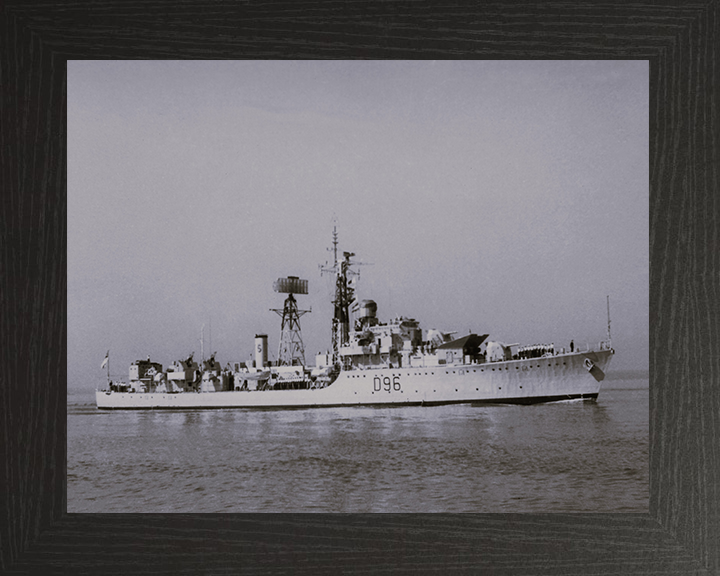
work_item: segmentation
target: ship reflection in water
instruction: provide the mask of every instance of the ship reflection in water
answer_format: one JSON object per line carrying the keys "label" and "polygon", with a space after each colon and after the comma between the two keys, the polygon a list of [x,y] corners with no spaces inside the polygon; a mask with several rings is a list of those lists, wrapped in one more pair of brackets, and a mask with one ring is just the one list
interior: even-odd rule
{"label": "ship reflection in water", "polygon": [[580,512],[648,512],[648,381],[645,377],[609,378],[597,402],[570,401],[550,404],[473,406],[467,404],[427,407],[352,407],[271,411],[238,409],[205,411],[97,411],[90,396],[70,398],[68,421],[68,512]]}

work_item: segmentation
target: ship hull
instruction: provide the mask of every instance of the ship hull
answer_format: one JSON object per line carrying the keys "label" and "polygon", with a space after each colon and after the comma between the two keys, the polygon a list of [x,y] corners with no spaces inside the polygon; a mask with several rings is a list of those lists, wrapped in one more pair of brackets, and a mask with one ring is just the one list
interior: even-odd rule
{"label": "ship hull", "polygon": [[611,349],[528,359],[478,364],[423,366],[342,371],[329,387],[315,389],[208,392],[157,393],[96,391],[97,406],[101,409],[208,409],[241,408],[274,409],[353,406],[386,406],[437,405],[463,403],[507,403],[526,404],[577,399],[596,399],[599,393],[602,380],[614,353]]}

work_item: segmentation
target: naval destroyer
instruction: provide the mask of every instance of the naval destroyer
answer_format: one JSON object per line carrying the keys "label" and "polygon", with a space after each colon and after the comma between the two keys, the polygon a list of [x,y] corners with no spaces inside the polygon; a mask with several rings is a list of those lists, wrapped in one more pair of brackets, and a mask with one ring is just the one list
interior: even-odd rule
{"label": "naval destroyer", "polygon": [[107,385],[95,392],[98,409],[306,408],[313,407],[408,405],[437,405],[459,403],[503,403],[526,404],[580,399],[595,401],[614,353],[610,339],[609,300],[607,338],[594,347],[557,349],[552,345],[530,345],[510,344],[490,339],[488,334],[472,333],[462,336],[433,329],[423,332],[418,320],[400,316],[382,323],[378,318],[376,302],[369,300],[356,301],[353,280],[355,276],[353,253],[344,251],[338,259],[337,233],[333,231],[334,263],[322,269],[333,274],[335,281],[332,326],[332,351],[317,355],[314,366],[306,365],[298,318],[306,311],[298,310],[294,294],[307,294],[307,281],[296,277],[281,278],[275,284],[275,291],[288,294],[284,308],[276,311],[282,316],[280,344],[277,361],[269,362],[267,334],[255,335],[254,361],[227,363],[224,368],[214,355],[196,362],[193,353],[163,369],[162,364],[147,359],[132,362],[128,381],[112,381],[108,370]]}

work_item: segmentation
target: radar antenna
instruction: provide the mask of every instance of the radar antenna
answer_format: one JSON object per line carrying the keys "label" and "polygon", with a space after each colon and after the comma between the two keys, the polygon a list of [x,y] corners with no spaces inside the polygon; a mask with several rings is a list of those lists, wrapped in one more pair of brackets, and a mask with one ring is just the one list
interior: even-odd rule
{"label": "radar antenna", "polygon": [[270,309],[281,316],[281,333],[278,354],[278,365],[282,366],[305,365],[304,345],[302,339],[299,318],[312,310],[299,310],[293,294],[308,294],[308,281],[300,279],[295,276],[289,276],[285,278],[280,278],[272,284],[275,292],[289,294],[285,300],[283,309]]}

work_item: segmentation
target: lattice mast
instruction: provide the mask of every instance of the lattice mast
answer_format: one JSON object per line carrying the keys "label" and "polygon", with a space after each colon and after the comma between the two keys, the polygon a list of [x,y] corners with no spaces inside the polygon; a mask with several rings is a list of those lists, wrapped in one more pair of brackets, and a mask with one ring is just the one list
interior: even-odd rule
{"label": "lattice mast", "polygon": [[282,366],[305,365],[304,345],[302,339],[299,318],[311,310],[299,310],[293,294],[308,294],[308,281],[300,279],[295,276],[289,276],[285,278],[280,278],[272,284],[275,292],[289,294],[285,300],[283,309],[270,309],[281,316],[281,332],[278,353],[278,365]]}
{"label": "lattice mast", "polygon": [[348,273],[355,274],[350,268],[351,263],[350,258],[355,254],[350,252],[343,252],[343,260],[340,264],[340,269],[336,279],[335,302],[335,316],[338,321],[338,343],[341,348],[349,342],[350,307],[354,301],[354,289],[348,280]]}
{"label": "lattice mast", "polygon": [[332,363],[336,364],[339,360],[339,349],[349,342],[350,309],[355,299],[354,295],[355,291],[353,285],[359,273],[350,268],[356,264],[362,264],[349,260],[356,254],[349,252],[343,252],[343,260],[339,263],[337,256],[338,237],[336,226],[333,227],[333,248],[334,262],[332,267],[326,265],[320,267],[321,272],[331,273],[335,275],[335,290],[333,302],[334,308],[334,313],[332,321]]}
{"label": "lattice mast", "polygon": [[[338,318],[339,316],[336,301],[337,303],[337,293],[332,303],[335,305],[335,311],[332,320],[331,335],[332,357],[332,363],[335,364],[338,359],[339,341],[338,337],[339,333],[338,328]],[[338,242],[338,237],[336,225],[333,225],[333,248],[327,250],[333,252],[333,265],[330,267],[326,261],[325,266],[320,265],[321,274],[324,273],[329,273],[335,275],[337,278],[338,270],[337,250]]]}

